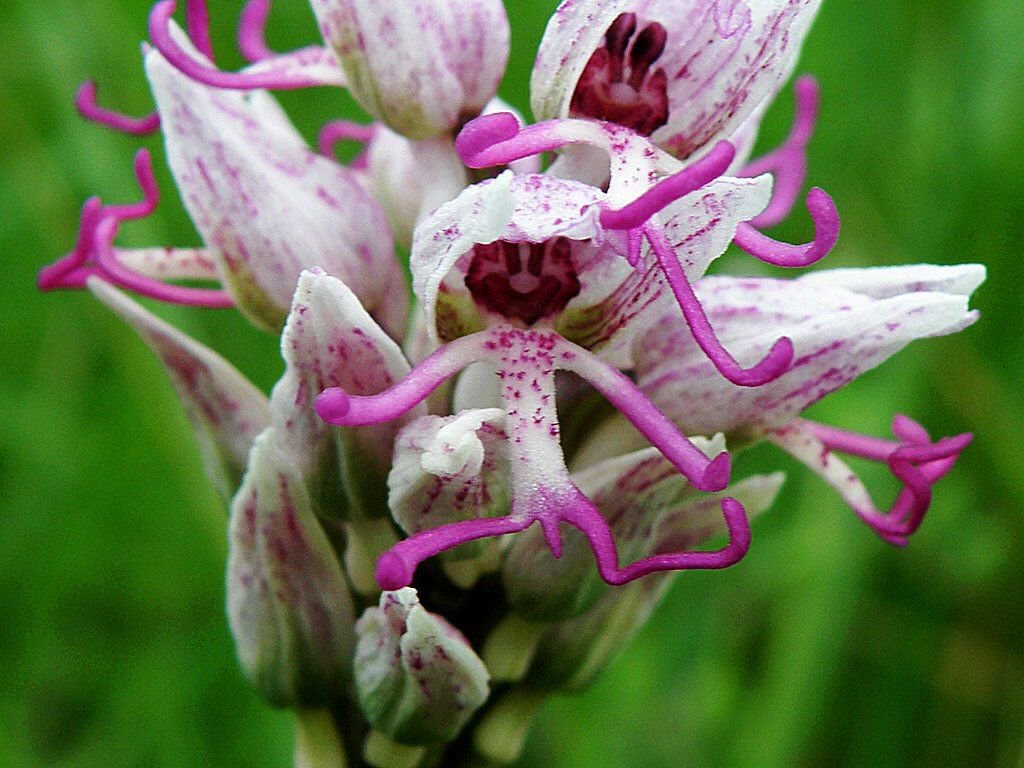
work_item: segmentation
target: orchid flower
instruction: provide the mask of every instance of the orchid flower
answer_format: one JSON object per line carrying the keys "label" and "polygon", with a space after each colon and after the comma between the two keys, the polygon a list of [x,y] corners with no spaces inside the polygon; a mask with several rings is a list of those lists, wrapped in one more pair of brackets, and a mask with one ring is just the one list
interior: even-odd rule
{"label": "orchid flower", "polygon": [[[605,235],[600,225],[601,192],[587,185],[543,175],[506,174],[473,186],[435,212],[416,229],[412,254],[413,286],[431,334],[443,345],[399,382],[378,395],[358,396],[336,387],[325,390],[316,401],[317,412],[328,422],[342,427],[379,424],[402,416],[449,378],[473,363],[487,362],[497,369],[508,453],[510,509],[508,515],[472,517],[421,531],[398,543],[378,560],[377,579],[385,590],[408,586],[418,564],[428,557],[477,539],[519,532],[538,522],[555,557],[562,552],[559,524],[565,523],[584,532],[593,548],[602,577],[609,583],[623,583],[657,570],[725,567],[744,554],[749,538],[742,507],[731,497],[721,501],[732,543],[715,553],[685,551],[645,558],[622,568],[606,521],[570,478],[562,452],[556,404],[555,371],[570,371],[590,383],[630,420],[697,489],[719,492],[728,484],[729,458],[724,451],[708,457],[674,428],[623,373],[593,352],[611,354],[643,328],[642,316],[656,306],[662,289],[659,271],[632,269],[624,256],[629,244]],[[765,203],[768,194],[755,179],[704,188],[700,200],[680,201],[674,225],[690,233],[685,245],[692,269],[699,275],[728,242],[734,226]]]}
{"label": "orchid flower", "polygon": [[[756,389],[740,388],[720,378],[685,333],[662,322],[634,345],[638,386],[682,429],[700,432],[724,431],[736,444],[765,438],[802,461],[832,486],[863,520],[885,540],[902,546],[919,526],[931,500],[931,486],[947,472],[971,439],[968,434],[932,441],[925,429],[901,414],[893,419],[894,442],[860,435],[802,419],[801,411],[886,360],[913,340],[958,332],[977,320],[977,312],[968,309],[967,299],[984,278],[984,268],[979,265],[944,267],[917,266],[819,271],[790,281],[761,278],[708,277],[696,287],[711,318],[741,359],[757,358],[775,333],[784,332],[794,343],[796,355],[791,369],[774,381]],[[835,453],[843,453],[887,464],[903,487],[889,511],[877,509],[858,477]]]}

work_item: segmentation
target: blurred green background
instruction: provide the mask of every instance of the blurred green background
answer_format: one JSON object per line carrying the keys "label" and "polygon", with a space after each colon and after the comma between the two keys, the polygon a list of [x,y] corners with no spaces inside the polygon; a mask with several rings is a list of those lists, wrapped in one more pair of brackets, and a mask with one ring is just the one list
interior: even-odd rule
{"label": "blurred green background", "polygon": [[[798,70],[820,77],[824,109],[811,153],[811,180],[833,194],[843,216],[843,237],[830,265],[985,262],[990,276],[975,300],[983,321],[957,338],[922,342],[814,409],[816,418],[882,435],[894,410],[907,411],[940,435],[972,430],[977,440],[939,489],[929,519],[905,552],[881,544],[819,481],[768,449],[752,460],[792,471],[776,509],[757,522],[751,555],[726,573],[690,573],[678,580],[661,611],[591,691],[547,705],[521,764],[525,766],[1019,766],[1024,726],[1024,562],[1021,375],[1024,370],[1020,291],[1024,281],[1024,5],[1018,0],[825,0]],[[137,60],[149,3],[139,0],[5,0],[0,7],[0,250],[9,270],[0,318],[0,764],[104,766],[285,765],[291,760],[291,719],[261,705],[237,671],[223,610],[224,513],[204,479],[190,431],[159,366],[132,333],[84,293],[38,294],[33,290],[36,270],[71,247],[81,201],[94,192],[113,202],[136,198],[130,161],[137,142],[80,122],[71,108],[72,93],[83,78],[98,77],[102,102],[142,113],[151,106]],[[229,314],[163,307],[158,311],[229,357],[266,388],[281,371],[275,342]],[[526,109],[529,68],[553,0],[508,0],[515,52],[501,95]],[[161,167],[164,200],[159,216],[125,227],[121,242],[131,245],[198,242]],[[289,0],[273,10],[270,43],[283,48],[315,39],[315,27],[305,2]],[[305,130],[354,107],[344,95],[286,94],[283,100]],[[225,66],[239,63],[229,39],[239,2],[213,3],[215,38]],[[787,90],[769,115],[760,143],[767,148],[786,133],[792,103]],[[866,472],[880,499],[895,490],[883,473]],[[800,213],[778,234],[803,238],[809,225]],[[750,270],[752,259],[729,256],[720,267]]]}

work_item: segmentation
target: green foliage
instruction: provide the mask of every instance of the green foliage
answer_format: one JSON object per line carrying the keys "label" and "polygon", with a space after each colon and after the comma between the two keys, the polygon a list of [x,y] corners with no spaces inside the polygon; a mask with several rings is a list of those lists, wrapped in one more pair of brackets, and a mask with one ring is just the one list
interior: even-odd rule
{"label": "green foliage", "polygon": [[[1020,345],[1024,184],[1024,12],[1019,0],[891,0],[881,3],[826,0],[798,70],[821,78],[824,110],[811,151],[811,180],[833,194],[843,216],[843,234],[831,266],[984,261],[991,272],[976,301],[984,319],[961,337],[919,344],[814,410],[818,418],[883,434],[893,409],[906,410],[939,435],[971,429],[978,436],[951,476],[940,483],[930,517],[907,551],[891,550],[864,528],[823,485],[774,451],[757,449],[738,469],[791,471],[776,508],[757,522],[750,556],[728,572],[690,573],[679,579],[656,617],[597,685],[581,697],[557,700],[544,708],[521,765],[674,768],[681,766],[902,765],[1015,766],[1021,755],[1024,714],[1022,461],[1024,345]],[[291,718],[263,706],[238,672],[223,611],[224,513],[205,477],[185,418],[158,364],[133,333],[85,293],[40,296],[33,289],[36,270],[72,245],[80,202],[95,192],[114,202],[136,198],[130,162],[136,142],[78,121],[70,99],[81,79],[98,77],[102,102],[142,113],[150,108],[137,55],[149,3],[138,0],[5,0],[0,15],[0,249],[6,265],[0,358],[0,760],[9,765],[286,766],[291,750]],[[281,372],[276,342],[229,313],[157,307],[156,311],[225,355],[266,390]],[[529,66],[553,0],[509,0],[515,51],[502,97],[526,109]],[[123,229],[124,244],[197,242],[160,162],[161,215]],[[360,113],[347,96],[326,92],[282,97],[307,133],[327,117]],[[305,2],[274,7],[270,43],[282,48],[313,39],[317,31]],[[213,3],[215,39],[225,66],[240,63],[229,42],[238,2]],[[788,127],[791,98],[784,93],[768,117],[760,146],[770,147]],[[808,224],[799,214],[776,234],[800,239]],[[751,270],[752,259],[726,258],[723,269]],[[893,490],[881,474],[867,475],[879,490]]]}

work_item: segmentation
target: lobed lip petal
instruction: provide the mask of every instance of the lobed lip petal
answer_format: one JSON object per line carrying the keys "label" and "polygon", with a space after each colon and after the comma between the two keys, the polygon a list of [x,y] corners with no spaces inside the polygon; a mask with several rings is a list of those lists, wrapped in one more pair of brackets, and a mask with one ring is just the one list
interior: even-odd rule
{"label": "lobed lip petal", "polygon": [[248,471],[232,504],[229,531],[230,544],[227,585],[227,611],[240,663],[253,685],[276,706],[328,706],[342,696],[350,677],[354,646],[354,607],[345,578],[333,549],[316,516],[303,479],[278,429],[271,426],[258,437],[252,449]]}
{"label": "lobed lip petal", "polygon": [[249,452],[255,438],[269,424],[270,416],[267,398],[235,368],[218,354],[157,317],[114,287],[98,278],[90,277],[86,285],[100,301],[130,324],[163,363],[195,432],[206,471],[219,494],[227,504],[238,487],[247,463]]}
{"label": "lobed lip petal", "polygon": [[354,294],[343,282],[322,272],[302,272],[280,343],[287,370],[271,394],[272,423],[276,425],[290,448],[309,487],[319,514],[352,519],[384,515],[387,511],[383,490],[397,432],[408,421],[424,412],[422,406],[403,419],[375,427],[340,431],[329,427],[318,418],[312,407],[315,397],[327,387],[338,387],[358,395],[378,393],[408,373],[409,366],[397,344],[376,324]]}
{"label": "lobed lip petal", "polygon": [[542,38],[531,80],[531,103],[537,120],[566,117],[575,89],[592,54],[604,45],[605,33],[620,14],[634,13],[639,25],[652,22],[662,25],[668,36],[664,51],[652,65],[664,71],[669,104],[667,122],[652,133],[652,140],[680,157],[687,157],[732,134],[746,123],[743,130],[749,135],[756,127],[745,121],[774,95],[792,72],[804,39],[821,0],[615,0],[566,0],[557,8]]}
{"label": "lobed lip petal", "polygon": [[686,430],[701,433],[765,428],[785,422],[813,403],[887,359],[915,339],[950,334],[970,325],[978,316],[967,306],[967,296],[984,276],[983,267],[968,265],[961,267],[904,267],[838,271],[834,281],[830,270],[792,280],[716,277],[703,279],[696,288],[713,326],[730,352],[741,361],[758,359],[780,335],[791,338],[796,351],[791,369],[777,379],[757,388],[742,388],[724,381],[696,348],[688,332],[665,323],[657,325],[634,348],[639,385],[647,395]]}
{"label": "lobed lip petal", "polygon": [[157,103],[167,147],[168,161],[186,207],[207,246],[216,257],[224,285],[244,313],[260,325],[277,329],[285,317],[300,271],[315,265],[345,281],[371,311],[401,299],[401,291],[387,290],[403,285],[385,215],[351,171],[310,151],[271,96],[262,90],[247,93],[209,88],[187,79],[154,50],[146,54],[146,69]]}
{"label": "lobed lip petal", "polygon": [[509,51],[509,25],[501,0],[311,0],[324,40],[332,46],[348,79],[351,92],[368,112],[397,132],[412,139],[430,138],[453,130],[465,116],[477,116],[493,95],[504,71]]}

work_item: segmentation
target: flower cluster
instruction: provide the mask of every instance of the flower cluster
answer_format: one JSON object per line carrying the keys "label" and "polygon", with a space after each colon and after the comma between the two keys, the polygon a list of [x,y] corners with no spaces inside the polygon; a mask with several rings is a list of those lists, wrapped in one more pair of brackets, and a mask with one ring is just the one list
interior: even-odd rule
{"label": "flower cluster", "polygon": [[[725,568],[742,559],[751,544],[749,518],[769,506],[782,484],[780,473],[733,479],[730,453],[767,439],[819,474],[883,540],[904,546],[926,516],[934,485],[951,467],[971,436],[932,439],[922,426],[898,414],[891,441],[805,420],[802,411],[918,338],[956,333],[976,320],[966,301],[985,276],[980,265],[814,270],[794,278],[705,276],[731,244],[763,263],[788,269],[811,266],[832,251],[840,230],[831,196],[815,187],[803,199],[814,229],[806,243],[779,242],[762,231],[787,218],[800,199],[819,100],[813,78],[796,79],[793,130],[777,149],[751,160],[760,119],[790,77],[819,0],[563,0],[546,27],[531,79],[532,125],[495,96],[509,53],[509,23],[500,0],[310,0],[324,41],[280,54],[265,43],[270,0],[248,0],[241,12],[237,42],[249,65],[230,73],[215,64],[204,0],[186,1],[184,29],[175,22],[176,0],[161,0],[152,9],[143,60],[157,110],[132,118],[98,105],[96,84],[84,84],[75,101],[84,118],[130,135],[162,133],[171,172],[202,245],[127,249],[115,244],[122,223],[150,215],[159,201],[149,152],[136,154],[140,203],[85,202],[75,248],[39,274],[43,290],[85,287],[133,326],[164,363],[198,436],[209,474],[230,510],[228,612],[243,669],[269,702],[305,713],[321,707],[338,750],[374,765],[429,765],[474,753],[496,762],[514,758],[516,739],[503,732],[518,701],[585,685],[654,608],[672,571]],[[285,373],[267,397],[221,357],[157,318],[123,291],[171,303],[238,310],[259,327],[280,335]],[[269,92],[344,86],[371,117],[366,124],[330,121],[311,149]],[[881,509],[838,453],[885,463],[901,486],[894,503]],[[334,160],[341,139],[364,145],[348,166]],[[490,697],[489,680],[503,683],[503,697]],[[704,543],[723,532],[726,543],[709,550]]]}

